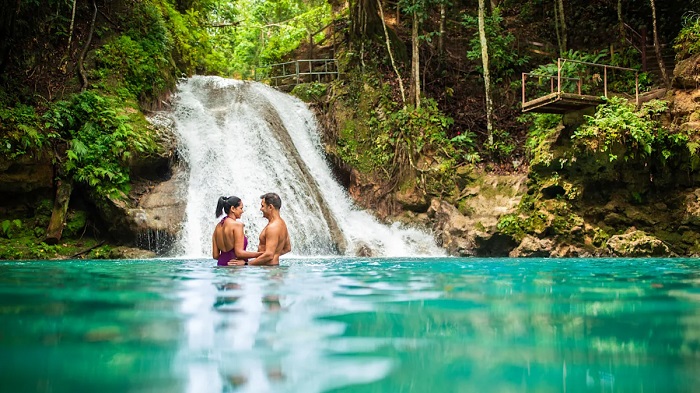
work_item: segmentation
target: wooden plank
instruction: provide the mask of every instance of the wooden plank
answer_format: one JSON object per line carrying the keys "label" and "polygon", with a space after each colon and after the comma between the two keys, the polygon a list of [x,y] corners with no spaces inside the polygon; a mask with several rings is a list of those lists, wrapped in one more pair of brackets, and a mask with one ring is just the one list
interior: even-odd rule
{"label": "wooden plank", "polygon": [[556,92],[525,102],[522,109],[523,112],[550,113],[556,113],[560,114],[599,105],[604,102],[602,97],[586,95],[581,95],[570,93],[559,93]]}

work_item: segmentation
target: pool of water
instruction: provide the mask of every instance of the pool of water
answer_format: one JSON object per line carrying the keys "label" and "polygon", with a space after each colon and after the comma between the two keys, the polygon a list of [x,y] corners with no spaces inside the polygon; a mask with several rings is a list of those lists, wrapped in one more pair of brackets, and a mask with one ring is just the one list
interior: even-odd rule
{"label": "pool of water", "polygon": [[210,260],[56,261],[0,262],[0,392],[536,392],[691,392],[700,387],[700,261],[685,259],[409,259],[307,258],[285,260],[280,267],[215,268]]}

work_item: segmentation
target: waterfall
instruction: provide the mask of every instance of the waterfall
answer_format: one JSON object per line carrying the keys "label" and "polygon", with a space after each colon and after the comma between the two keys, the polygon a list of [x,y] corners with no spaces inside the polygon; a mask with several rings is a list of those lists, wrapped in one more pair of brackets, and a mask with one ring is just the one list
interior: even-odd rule
{"label": "waterfall", "polygon": [[211,234],[216,223],[215,208],[219,196],[236,195],[244,201],[244,213],[241,219],[250,242],[249,249],[257,249],[259,233],[267,223],[259,210],[261,195],[267,192],[278,192],[282,201],[281,216],[287,222],[294,255],[328,255],[342,253],[353,255],[359,248],[368,247],[378,256],[444,255],[431,235],[417,229],[384,225],[370,214],[356,207],[340,184],[336,181],[324,156],[315,117],[303,102],[263,84],[213,77],[195,76],[180,83],[174,106],[173,117],[179,148],[178,152],[188,171],[185,218],[180,241],[180,254],[192,257],[209,256],[211,251]]}

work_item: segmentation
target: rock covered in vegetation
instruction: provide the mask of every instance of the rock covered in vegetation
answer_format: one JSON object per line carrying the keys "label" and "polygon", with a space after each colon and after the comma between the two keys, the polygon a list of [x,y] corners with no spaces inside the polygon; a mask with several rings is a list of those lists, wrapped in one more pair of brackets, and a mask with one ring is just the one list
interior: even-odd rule
{"label": "rock covered in vegetation", "polygon": [[695,89],[700,87],[700,54],[697,54],[688,58],[678,62],[675,67],[674,71],[673,86],[682,89]]}
{"label": "rock covered in vegetation", "polygon": [[613,255],[623,257],[649,257],[668,256],[670,252],[669,248],[661,240],[642,231],[633,228],[626,233],[619,235],[615,235],[610,238],[607,243],[607,247]]}
{"label": "rock covered in vegetation", "polygon": [[498,176],[489,174],[484,174],[465,186],[461,193],[463,197],[457,207],[444,200],[433,199],[428,210],[428,215],[433,223],[433,228],[439,240],[450,254],[464,256],[507,256],[518,244],[513,237],[499,231],[497,225],[500,217],[506,214],[512,213],[517,206],[524,192],[525,176],[521,175]]}

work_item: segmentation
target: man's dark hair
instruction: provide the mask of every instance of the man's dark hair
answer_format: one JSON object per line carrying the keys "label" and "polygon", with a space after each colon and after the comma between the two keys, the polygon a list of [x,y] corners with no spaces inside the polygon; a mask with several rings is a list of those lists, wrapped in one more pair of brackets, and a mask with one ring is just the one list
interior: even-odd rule
{"label": "man's dark hair", "polygon": [[267,193],[259,197],[263,200],[264,200],[267,205],[271,205],[277,209],[278,210],[282,209],[281,208],[281,200],[279,196],[275,193]]}

